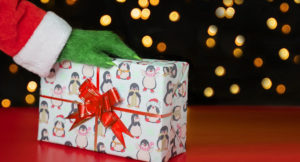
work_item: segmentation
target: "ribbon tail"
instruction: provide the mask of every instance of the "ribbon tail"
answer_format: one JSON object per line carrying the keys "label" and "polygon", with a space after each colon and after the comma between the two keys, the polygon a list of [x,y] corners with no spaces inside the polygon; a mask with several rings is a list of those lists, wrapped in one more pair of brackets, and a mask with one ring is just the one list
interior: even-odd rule
{"label": "ribbon tail", "polygon": [[[122,133],[124,133],[128,135],[133,138],[133,136],[123,123],[119,118],[118,119],[111,127],[111,129],[122,145],[126,148],[126,147],[123,135]],[[114,111],[113,113],[117,116]]]}

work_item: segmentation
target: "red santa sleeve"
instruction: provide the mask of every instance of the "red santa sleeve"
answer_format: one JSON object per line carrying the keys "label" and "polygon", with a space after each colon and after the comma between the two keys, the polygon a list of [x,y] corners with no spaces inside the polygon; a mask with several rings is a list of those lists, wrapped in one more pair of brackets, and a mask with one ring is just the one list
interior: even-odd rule
{"label": "red santa sleeve", "polygon": [[47,76],[51,68],[56,61],[59,55],[67,41],[71,33],[72,29],[68,23],[54,13],[52,12],[46,12],[25,0],[0,0],[0,50],[12,57],[15,62],[26,69],[43,77]]}

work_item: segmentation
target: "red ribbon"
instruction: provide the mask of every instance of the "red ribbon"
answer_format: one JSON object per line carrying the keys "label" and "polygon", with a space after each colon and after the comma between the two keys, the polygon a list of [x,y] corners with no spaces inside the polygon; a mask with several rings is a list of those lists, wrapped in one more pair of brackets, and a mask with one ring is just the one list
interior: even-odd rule
{"label": "red ribbon", "polygon": [[75,121],[70,129],[71,130],[88,120],[95,117],[95,147],[97,140],[97,132],[98,122],[99,118],[105,128],[110,127],[113,132],[120,142],[126,149],[124,138],[122,132],[132,137],[132,135],[117,115],[113,110],[115,104],[120,103],[120,97],[118,92],[115,87],[111,89],[105,93],[101,95],[98,91],[94,84],[93,84],[89,78],[79,88],[80,93],[79,96],[83,101],[83,103],[78,103],[78,111],[68,116],[67,119],[75,119]]}

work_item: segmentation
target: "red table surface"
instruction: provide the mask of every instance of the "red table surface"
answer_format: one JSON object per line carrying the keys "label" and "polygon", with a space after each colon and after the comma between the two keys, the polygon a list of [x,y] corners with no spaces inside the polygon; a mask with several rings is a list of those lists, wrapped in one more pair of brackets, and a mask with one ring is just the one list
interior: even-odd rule
{"label": "red table surface", "polygon": [[[192,106],[188,108],[187,152],[171,159],[170,162],[184,161],[223,162],[255,162],[259,161],[268,162],[293,162],[300,161],[300,107],[272,106]],[[0,140],[0,161],[3,162],[40,162],[81,161],[86,162],[97,161],[122,162],[134,160],[119,157],[60,145],[37,141],[38,121],[38,109],[30,108],[10,108],[8,109],[0,108],[0,123],[1,127]]]}

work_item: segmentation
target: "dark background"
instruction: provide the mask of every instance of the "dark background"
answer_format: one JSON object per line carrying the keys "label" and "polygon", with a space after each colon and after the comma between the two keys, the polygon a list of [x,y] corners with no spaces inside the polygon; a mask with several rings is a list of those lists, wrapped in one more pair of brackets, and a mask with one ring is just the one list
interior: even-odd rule
{"label": "dark background", "polygon": [[[111,30],[115,32],[133,49],[142,57],[186,61],[190,63],[189,104],[218,104],[241,105],[263,105],[267,104],[278,105],[300,105],[300,85],[299,78],[300,70],[299,65],[293,61],[294,57],[300,53],[300,40],[299,36],[300,22],[300,4],[296,4],[293,0],[288,1],[290,9],[287,13],[282,13],[279,9],[280,4],[285,1],[278,0],[271,2],[264,0],[245,0],[242,5],[233,5],[236,12],[232,19],[218,19],[215,14],[216,7],[224,6],[221,0],[161,0],[158,6],[149,6],[151,13],[149,20],[133,20],[130,16],[131,9],[139,6],[137,0],[128,0],[124,3],[119,3],[114,0],[77,0],[74,5],[67,5],[64,0],[52,0],[47,4],[31,0],[36,5],[46,10],[52,10],[67,21],[74,28],[101,30]],[[7,98],[11,100],[13,106],[38,106],[37,100],[33,105],[26,104],[24,97],[29,93],[26,88],[28,82],[33,80],[39,83],[39,77],[19,67],[17,74],[9,73],[8,66],[13,63],[12,59],[4,54],[0,54],[1,65],[0,72],[0,100]],[[235,47],[234,40],[238,34],[245,35],[246,43],[241,47],[244,51],[242,58],[236,58],[231,54]],[[213,49],[205,46],[206,39],[210,37],[207,33],[208,26],[213,24],[218,27],[218,34],[213,37],[216,41],[216,45]],[[99,24],[99,18],[105,14],[109,14],[112,18],[112,23],[105,28]],[[151,35],[154,44],[149,48],[145,48],[140,41],[144,35]],[[284,62],[278,56],[278,50],[284,47],[290,51],[290,58]],[[278,25],[275,30],[270,30],[266,25],[266,21],[270,16],[277,19]],[[265,90],[261,85],[261,80],[268,76],[272,81],[273,85],[270,90]],[[226,75],[222,77],[215,76],[214,69],[221,64],[226,70]],[[174,10],[179,12],[181,19],[177,22],[170,22],[169,13]],[[241,91],[236,96],[230,93],[229,88],[232,83],[239,84]],[[156,48],[157,43],[162,41],[167,44],[167,50],[163,53],[159,53]],[[204,96],[203,91],[208,85],[214,89],[214,96],[208,98]],[[282,34],[281,29],[282,24],[289,24],[292,29],[290,34],[286,35]],[[265,64],[260,68],[256,68],[253,64],[253,60],[257,57],[261,57]],[[279,84],[284,84],[287,91],[283,94],[278,94],[275,87]],[[39,90],[33,93],[38,100]]]}

